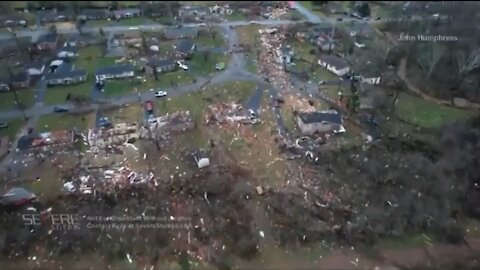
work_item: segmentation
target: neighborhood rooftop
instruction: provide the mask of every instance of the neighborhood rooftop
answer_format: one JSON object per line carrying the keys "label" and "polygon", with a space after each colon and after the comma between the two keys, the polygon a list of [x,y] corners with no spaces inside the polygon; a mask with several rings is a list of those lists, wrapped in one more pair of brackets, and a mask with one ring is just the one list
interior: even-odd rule
{"label": "neighborhood rooftop", "polygon": [[86,75],[86,71],[84,70],[61,70],[54,73],[48,73],[45,77],[46,80],[49,80],[66,79],[80,76],[84,76]]}
{"label": "neighborhood rooftop", "polygon": [[334,66],[338,69],[341,69],[345,68],[349,66],[348,62],[342,58],[339,57],[334,55],[324,55],[320,56],[320,58],[321,61],[333,66]]}
{"label": "neighborhood rooftop", "polygon": [[119,74],[121,73],[134,71],[134,67],[132,65],[128,64],[124,65],[116,65],[112,66],[104,67],[97,69],[95,73],[96,75],[111,74]]}

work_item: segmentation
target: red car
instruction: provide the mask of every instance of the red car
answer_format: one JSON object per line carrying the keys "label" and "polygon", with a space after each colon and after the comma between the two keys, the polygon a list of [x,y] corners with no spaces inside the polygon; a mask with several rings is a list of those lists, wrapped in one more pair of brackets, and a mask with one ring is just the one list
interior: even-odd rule
{"label": "red car", "polygon": [[149,113],[153,113],[153,102],[149,100],[145,102],[145,110]]}

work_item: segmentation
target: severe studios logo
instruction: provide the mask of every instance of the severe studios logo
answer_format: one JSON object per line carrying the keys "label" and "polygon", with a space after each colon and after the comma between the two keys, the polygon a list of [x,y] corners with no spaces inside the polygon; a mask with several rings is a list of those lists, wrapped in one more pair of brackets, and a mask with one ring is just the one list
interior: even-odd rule
{"label": "severe studios logo", "polygon": [[30,226],[49,226],[51,230],[80,230],[80,222],[81,218],[79,215],[71,214],[47,214],[22,214],[22,218],[25,222],[25,225]]}

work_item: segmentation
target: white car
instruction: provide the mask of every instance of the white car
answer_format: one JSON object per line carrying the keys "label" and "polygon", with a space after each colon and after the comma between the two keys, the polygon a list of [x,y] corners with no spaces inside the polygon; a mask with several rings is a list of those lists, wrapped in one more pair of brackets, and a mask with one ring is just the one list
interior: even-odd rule
{"label": "white car", "polygon": [[163,91],[158,91],[155,93],[155,97],[163,97],[167,96],[167,92]]}
{"label": "white car", "polygon": [[177,63],[181,69],[186,70],[188,70],[188,66],[184,63],[180,62],[182,61],[177,61]]}

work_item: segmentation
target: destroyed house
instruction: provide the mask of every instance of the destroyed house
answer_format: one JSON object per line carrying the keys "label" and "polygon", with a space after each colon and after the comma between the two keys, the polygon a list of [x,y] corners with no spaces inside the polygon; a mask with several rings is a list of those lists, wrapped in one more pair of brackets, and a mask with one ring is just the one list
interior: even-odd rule
{"label": "destroyed house", "polygon": [[329,132],[334,131],[332,132],[343,130],[343,123],[341,114],[335,111],[322,111],[320,112],[302,112],[297,115],[297,124],[300,130],[303,135],[313,135],[317,133]]}
{"label": "destroyed house", "polygon": [[133,77],[135,69],[134,66],[130,65],[131,64],[127,64],[125,65],[116,65],[97,69],[95,76],[98,81],[102,80],[111,79],[117,79]]}
{"label": "destroyed house", "polygon": [[35,194],[34,194],[27,190],[23,188],[19,187],[15,187],[10,189],[2,195],[0,197],[0,205],[4,207],[19,207],[29,203],[35,200],[36,198]]}
{"label": "destroyed house", "polygon": [[127,123],[122,123],[116,125],[112,127],[102,127],[94,129],[90,129],[88,132],[88,142],[90,146],[94,147],[105,148],[112,145],[121,145],[133,138],[138,138],[138,126],[134,123],[131,124]]}
{"label": "destroyed house", "polygon": [[53,33],[50,33],[46,34],[39,36],[36,43],[37,43],[37,49],[41,51],[51,50],[55,50],[57,47],[57,46],[59,39],[59,35]]}
{"label": "destroyed house", "polygon": [[46,132],[38,134],[31,134],[22,136],[19,140],[17,146],[18,149],[23,151],[40,149],[43,147],[66,146],[72,145],[74,141],[74,132],[69,130],[63,130],[59,131]]}
{"label": "destroyed house", "polygon": [[24,89],[30,87],[30,77],[29,73],[25,72],[20,72],[11,76],[9,84],[10,85],[10,89]]}
{"label": "destroyed house", "polygon": [[149,74],[154,74],[156,70],[157,73],[162,73],[176,70],[177,66],[176,62],[172,59],[166,59],[160,60],[154,59],[150,59],[145,66],[145,71]]}
{"label": "destroyed house", "polygon": [[85,82],[87,79],[87,74],[85,70],[66,70],[60,69],[62,70],[58,70],[55,72],[46,74],[44,79],[48,86],[64,85],[68,85],[80,83]]}
{"label": "destroyed house", "polygon": [[342,76],[348,73],[350,69],[348,64],[346,60],[337,56],[333,55],[321,55],[318,61],[318,64],[338,76]]}
{"label": "destroyed house", "polygon": [[180,28],[169,28],[165,30],[165,38],[170,39],[192,39],[198,36],[198,28],[196,27],[182,27]]}

